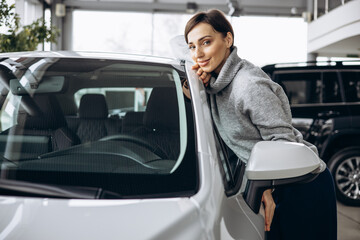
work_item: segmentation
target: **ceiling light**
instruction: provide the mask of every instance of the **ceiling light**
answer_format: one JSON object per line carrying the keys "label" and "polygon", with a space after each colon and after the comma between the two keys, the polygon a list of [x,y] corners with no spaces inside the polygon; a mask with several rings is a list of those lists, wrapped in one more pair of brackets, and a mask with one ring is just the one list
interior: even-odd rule
{"label": "ceiling light", "polygon": [[190,14],[192,14],[196,12],[198,7],[196,3],[194,2],[187,2],[186,8],[186,12]]}

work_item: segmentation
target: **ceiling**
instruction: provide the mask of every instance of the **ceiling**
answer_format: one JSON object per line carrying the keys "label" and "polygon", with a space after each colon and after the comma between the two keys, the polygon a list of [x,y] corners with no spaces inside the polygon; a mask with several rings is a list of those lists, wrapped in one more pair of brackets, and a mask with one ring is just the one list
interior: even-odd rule
{"label": "ceiling", "polygon": [[242,15],[260,15],[283,16],[301,16],[302,12],[306,11],[308,0],[191,0],[187,1],[183,0],[66,0],[62,1],[58,0],[54,0],[51,2],[62,2],[69,8],[82,9],[86,10],[119,11],[157,12],[192,13],[198,10],[205,10],[215,8],[223,11],[229,15],[233,15],[237,16]]}
{"label": "ceiling", "polygon": [[341,41],[336,42],[319,49],[315,52],[317,52],[319,56],[343,57],[358,58],[360,57],[360,35],[358,35],[353,37],[347,38]]}
{"label": "ceiling", "polygon": [[[206,10],[214,8],[221,10],[228,15],[235,16],[253,15],[258,16],[272,16],[295,17],[306,17],[306,21],[310,21],[315,14],[313,9],[317,3],[317,11],[316,15],[320,16],[324,15],[326,7],[325,4],[327,2],[329,11],[341,5],[341,1],[337,0],[320,1],[316,0],[187,0],[98,0],[37,0],[53,6],[58,3],[64,4],[67,9],[72,10],[117,11],[122,11],[168,13],[194,13],[200,10]],[[339,55],[357,55],[359,52],[359,35],[349,39],[345,39],[321,48],[314,51],[314,53],[338,56]],[[344,2],[354,2],[349,0]]]}

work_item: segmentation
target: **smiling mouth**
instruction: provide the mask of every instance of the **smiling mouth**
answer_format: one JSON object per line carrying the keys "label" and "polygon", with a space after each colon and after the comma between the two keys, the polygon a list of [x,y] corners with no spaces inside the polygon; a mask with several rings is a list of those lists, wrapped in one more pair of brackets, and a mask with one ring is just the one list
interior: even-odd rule
{"label": "smiling mouth", "polygon": [[198,63],[200,67],[204,67],[205,66],[209,63],[210,59],[203,61],[198,61]]}

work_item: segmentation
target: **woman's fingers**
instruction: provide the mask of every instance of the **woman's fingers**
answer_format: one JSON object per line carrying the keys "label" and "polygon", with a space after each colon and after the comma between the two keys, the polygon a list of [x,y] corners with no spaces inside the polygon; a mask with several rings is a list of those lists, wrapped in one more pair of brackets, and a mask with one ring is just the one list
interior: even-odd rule
{"label": "woman's fingers", "polygon": [[192,66],[193,71],[194,70],[197,70],[197,75],[198,75],[200,80],[204,83],[205,86],[208,86],[211,76],[212,75],[206,72],[197,64],[197,63]]}
{"label": "woman's fingers", "polygon": [[271,193],[271,189],[267,189],[269,190],[264,191],[262,198],[262,202],[264,203],[265,211],[265,231],[270,231],[270,229],[271,223],[273,218],[276,205],[274,201]]}
{"label": "woman's fingers", "polygon": [[211,74],[210,74],[206,72],[202,70],[204,69],[199,68],[197,72],[197,76],[198,75],[200,80],[204,83],[205,86],[207,86],[211,77]]}
{"label": "woman's fingers", "polygon": [[193,70],[195,70],[199,68],[200,67],[196,62],[192,67]]}
{"label": "woman's fingers", "polygon": [[206,72],[202,71],[199,73],[198,74],[200,79],[204,80],[206,78],[207,74]]}
{"label": "woman's fingers", "polygon": [[203,83],[205,86],[208,86],[211,76],[211,74],[206,73],[208,72],[201,71],[199,74],[198,72],[199,78]]}
{"label": "woman's fingers", "polygon": [[205,86],[208,86],[209,82],[211,78],[211,74],[207,74],[205,78],[203,80],[203,84],[204,82]]}

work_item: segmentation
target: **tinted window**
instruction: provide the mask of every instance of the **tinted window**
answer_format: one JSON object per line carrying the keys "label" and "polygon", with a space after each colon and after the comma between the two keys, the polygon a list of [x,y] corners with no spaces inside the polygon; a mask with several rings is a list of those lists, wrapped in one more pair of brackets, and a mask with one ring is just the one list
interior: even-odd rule
{"label": "tinted window", "polygon": [[276,80],[284,89],[289,99],[290,104],[294,105],[299,104],[309,104],[326,103],[341,102],[341,94],[336,72],[322,73],[303,73],[293,72],[295,73],[279,74],[276,76]]}
{"label": "tinted window", "polygon": [[346,101],[349,102],[356,102],[360,101],[360,71],[356,72],[354,71],[350,71],[352,72],[342,72],[341,75],[343,82],[345,94]]}
{"label": "tinted window", "polygon": [[145,196],[174,196],[194,194],[197,185],[193,127],[191,122],[192,116],[191,108],[183,96],[179,72],[169,65],[163,65],[100,59],[23,58],[15,60],[7,59],[0,63],[8,68],[1,72],[3,89],[1,105],[1,131],[0,135],[1,173],[0,178],[33,183],[100,190],[99,198]]}
{"label": "tinted window", "polygon": [[325,103],[333,103],[340,102],[342,101],[340,88],[339,86],[337,73],[335,72],[323,72],[322,75],[322,102]]}
{"label": "tinted window", "polygon": [[290,74],[280,74],[277,76],[277,80],[284,89],[288,97],[291,104],[300,104],[319,103],[321,102],[320,95],[322,86],[321,83],[321,73],[292,73]]}

